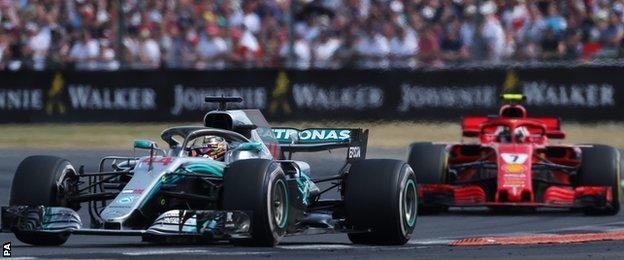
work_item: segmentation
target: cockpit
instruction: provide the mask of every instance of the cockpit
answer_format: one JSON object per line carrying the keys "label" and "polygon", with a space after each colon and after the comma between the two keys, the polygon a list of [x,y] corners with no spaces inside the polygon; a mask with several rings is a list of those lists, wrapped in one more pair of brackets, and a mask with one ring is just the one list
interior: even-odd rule
{"label": "cockpit", "polygon": [[546,140],[546,128],[543,124],[536,122],[532,122],[528,120],[510,120],[492,120],[481,125],[481,130],[480,137],[482,142],[509,143],[544,143]]}
{"label": "cockpit", "polygon": [[182,157],[191,157],[206,158],[227,163],[241,159],[258,158],[272,158],[272,156],[262,142],[248,139],[247,137],[235,132],[221,129],[211,128],[200,126],[183,126],[166,129],[161,135],[162,139],[170,145],[169,156]]}

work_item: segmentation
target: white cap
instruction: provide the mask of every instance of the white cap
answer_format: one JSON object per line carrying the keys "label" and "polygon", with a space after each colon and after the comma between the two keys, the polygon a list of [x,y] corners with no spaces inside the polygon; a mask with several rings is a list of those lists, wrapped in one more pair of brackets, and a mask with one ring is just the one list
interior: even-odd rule
{"label": "white cap", "polygon": [[497,7],[495,3],[492,1],[488,1],[486,2],[480,6],[480,11],[482,15],[489,15],[494,13],[497,11]]}

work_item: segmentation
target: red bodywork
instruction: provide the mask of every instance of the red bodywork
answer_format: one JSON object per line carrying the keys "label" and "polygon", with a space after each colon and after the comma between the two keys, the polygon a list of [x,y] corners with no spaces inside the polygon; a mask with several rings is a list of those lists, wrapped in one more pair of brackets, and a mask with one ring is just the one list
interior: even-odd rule
{"label": "red bodywork", "polygon": [[[541,117],[527,117],[525,108],[519,105],[505,105],[498,116],[490,117],[470,116],[463,119],[462,126],[463,136],[478,138],[477,143],[446,144],[447,154],[447,172],[445,184],[419,184],[419,195],[423,204],[427,206],[441,205],[466,207],[471,206],[564,207],[568,208],[611,203],[612,197],[610,186],[575,186],[574,177],[580,166],[581,150],[578,145],[548,144],[548,139],[564,139],[565,133],[561,131],[559,118]],[[500,140],[500,129],[506,129],[513,134],[508,139]],[[519,128],[523,128],[525,135],[519,137],[514,134]]]}

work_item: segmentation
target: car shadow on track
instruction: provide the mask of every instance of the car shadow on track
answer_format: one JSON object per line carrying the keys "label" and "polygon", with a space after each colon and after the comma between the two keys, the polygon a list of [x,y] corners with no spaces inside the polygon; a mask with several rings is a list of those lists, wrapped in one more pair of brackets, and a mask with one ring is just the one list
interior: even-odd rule
{"label": "car shadow on track", "polygon": [[[135,249],[148,248],[161,248],[165,246],[168,248],[194,248],[215,249],[228,249],[237,248],[260,249],[274,250],[275,248],[267,247],[237,246],[226,242],[212,243],[150,243],[146,242],[124,243],[95,243],[75,244],[62,245],[63,248],[71,249],[92,248],[114,248],[118,249],[131,248]],[[352,247],[355,245],[351,243],[331,242],[284,242],[277,245],[277,247],[301,247],[305,246],[312,247]],[[14,245],[13,248],[35,248],[40,249],[53,248],[58,249],[58,246],[41,246],[19,245]]]}
{"label": "car shadow on track", "polygon": [[433,213],[419,214],[419,216],[498,216],[566,216],[585,216],[581,210],[573,209],[546,209],[542,210],[528,209],[515,209],[495,210],[484,208],[476,208],[464,209],[458,208],[456,209],[454,208],[448,211],[437,213]]}

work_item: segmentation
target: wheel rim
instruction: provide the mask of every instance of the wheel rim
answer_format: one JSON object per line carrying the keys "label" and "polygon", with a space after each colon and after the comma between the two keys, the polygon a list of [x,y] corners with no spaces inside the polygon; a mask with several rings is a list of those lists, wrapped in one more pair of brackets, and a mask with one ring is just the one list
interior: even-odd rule
{"label": "wheel rim", "polygon": [[57,199],[56,204],[59,206],[69,207],[72,208],[76,208],[77,205],[73,205],[68,204],[69,198],[74,195],[78,192],[77,190],[78,186],[76,184],[77,180],[74,178],[77,178],[73,175],[73,168],[69,167],[66,167],[62,175],[61,180],[58,184],[57,189],[57,193],[56,195]]}
{"label": "wheel rim", "polygon": [[274,186],[271,198],[271,204],[273,216],[273,220],[279,228],[283,228],[286,224],[287,217],[288,213],[288,201],[286,189],[284,182],[280,179],[276,181]]}
{"label": "wheel rim", "polygon": [[417,196],[416,187],[413,179],[408,179],[403,192],[403,215],[405,221],[409,227],[413,227],[415,223],[417,212],[416,204],[417,202]]}

